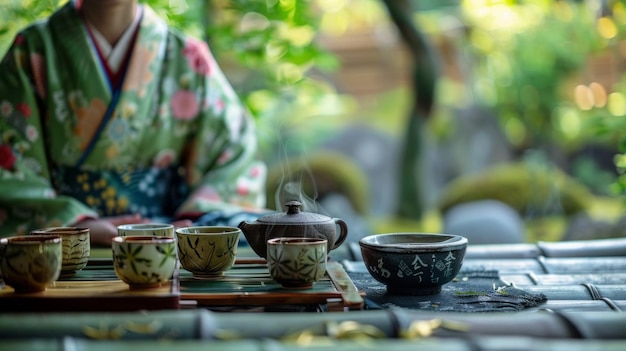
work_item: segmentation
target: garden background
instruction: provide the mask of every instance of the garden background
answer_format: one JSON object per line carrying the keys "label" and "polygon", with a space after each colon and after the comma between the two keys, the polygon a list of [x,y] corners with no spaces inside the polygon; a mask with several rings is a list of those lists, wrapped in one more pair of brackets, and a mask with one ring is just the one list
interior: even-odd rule
{"label": "garden background", "polygon": [[[280,204],[292,196],[305,201],[307,210],[344,218],[359,235],[392,231],[442,231],[445,214],[457,205],[484,199],[496,200],[510,206],[524,222],[524,242],[548,241],[625,236],[623,196],[626,189],[626,138],[626,83],[624,72],[626,61],[626,7],[623,1],[608,1],[370,0],[144,0],[175,27],[206,40],[234,86],[258,122],[262,156],[269,165],[268,206],[280,210]],[[0,54],[4,54],[18,30],[31,22],[45,17],[67,1],[47,0],[0,0]]]}

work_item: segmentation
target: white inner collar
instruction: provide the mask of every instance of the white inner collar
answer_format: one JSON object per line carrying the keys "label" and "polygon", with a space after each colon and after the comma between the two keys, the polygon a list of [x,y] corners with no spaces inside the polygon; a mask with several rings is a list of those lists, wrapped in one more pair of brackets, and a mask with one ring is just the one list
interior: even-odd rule
{"label": "white inner collar", "polygon": [[140,22],[142,9],[139,5],[132,23],[129,26],[124,32],[116,44],[112,46],[97,29],[97,28],[86,19],[86,22],[100,51],[106,60],[109,67],[114,73],[118,72],[130,47],[133,36]]}

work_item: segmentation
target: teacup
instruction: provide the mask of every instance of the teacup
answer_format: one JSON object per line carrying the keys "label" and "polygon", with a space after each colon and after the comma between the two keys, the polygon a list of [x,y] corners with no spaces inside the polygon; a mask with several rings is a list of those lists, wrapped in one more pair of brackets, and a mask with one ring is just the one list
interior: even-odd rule
{"label": "teacup", "polygon": [[175,238],[162,236],[118,236],[113,239],[112,246],[113,264],[116,275],[123,281],[129,285],[131,289],[151,288],[158,287],[167,282],[171,279],[175,270],[177,262],[176,253],[176,242]]}
{"label": "teacup", "polygon": [[117,226],[117,231],[119,236],[147,236],[170,237],[174,237],[175,230],[174,225],[165,223],[137,223],[135,224],[126,224]]}
{"label": "teacup", "polygon": [[30,235],[53,235],[61,237],[62,241],[62,266],[61,275],[64,276],[72,275],[84,268],[87,264],[90,256],[90,230],[87,228],[65,227],[53,227],[51,228],[44,228],[31,231]]}
{"label": "teacup", "polygon": [[285,288],[294,289],[305,289],[312,288],[313,284],[322,278],[326,273],[327,251],[327,240],[316,238],[306,238],[280,237],[268,240],[267,245],[267,264],[271,277]]}
{"label": "teacup", "polygon": [[192,227],[180,228],[176,230],[178,251],[179,259],[182,267],[191,272],[194,278],[201,279],[209,279],[221,276],[234,265],[239,241],[242,232],[239,228],[227,226],[198,226]]}
{"label": "teacup", "polygon": [[11,286],[17,292],[36,292],[45,291],[47,287],[58,279],[60,275],[62,264],[62,240],[59,236],[45,235],[30,235],[28,236],[17,236],[0,239],[0,270],[3,279],[6,284]]}

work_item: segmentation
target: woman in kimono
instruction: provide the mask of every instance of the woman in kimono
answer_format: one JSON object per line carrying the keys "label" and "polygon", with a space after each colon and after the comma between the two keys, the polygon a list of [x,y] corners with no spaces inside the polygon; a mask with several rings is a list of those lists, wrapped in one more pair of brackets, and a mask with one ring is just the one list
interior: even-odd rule
{"label": "woman in kimono", "polygon": [[0,236],[25,234],[36,228],[60,226],[90,227],[93,244],[109,245],[119,224],[167,220],[178,226],[187,226],[205,213],[253,213],[264,206],[265,165],[257,160],[255,126],[221,71],[204,42],[189,37],[171,28],[148,7],[133,0],[72,0],[45,20],[36,22],[19,33],[0,65]]}

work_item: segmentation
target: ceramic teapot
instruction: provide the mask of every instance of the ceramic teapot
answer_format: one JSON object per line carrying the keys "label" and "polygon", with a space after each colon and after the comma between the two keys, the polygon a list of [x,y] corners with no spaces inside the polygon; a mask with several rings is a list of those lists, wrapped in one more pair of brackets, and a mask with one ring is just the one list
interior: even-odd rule
{"label": "ceramic teapot", "polygon": [[277,213],[268,215],[261,217],[254,222],[250,222],[242,221],[238,226],[242,231],[248,242],[256,254],[265,259],[267,252],[267,240],[279,237],[306,237],[326,239],[328,241],[327,252],[337,248],[347,239],[348,229],[346,224],[342,219],[325,216],[320,214],[301,211],[302,204],[298,201],[290,201],[285,204],[287,208],[287,213]]}

